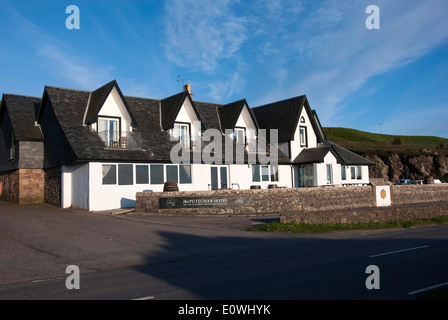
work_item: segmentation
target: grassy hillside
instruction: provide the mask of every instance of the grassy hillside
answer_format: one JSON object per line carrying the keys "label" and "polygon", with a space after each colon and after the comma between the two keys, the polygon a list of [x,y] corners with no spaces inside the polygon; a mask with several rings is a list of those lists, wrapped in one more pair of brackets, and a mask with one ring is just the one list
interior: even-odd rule
{"label": "grassy hillside", "polygon": [[352,129],[344,128],[336,128],[324,128],[325,134],[329,140],[346,148],[358,153],[372,153],[377,154],[398,153],[412,155],[424,153],[435,153],[442,155],[448,155],[448,139],[438,137],[426,136],[407,136],[370,133]]}

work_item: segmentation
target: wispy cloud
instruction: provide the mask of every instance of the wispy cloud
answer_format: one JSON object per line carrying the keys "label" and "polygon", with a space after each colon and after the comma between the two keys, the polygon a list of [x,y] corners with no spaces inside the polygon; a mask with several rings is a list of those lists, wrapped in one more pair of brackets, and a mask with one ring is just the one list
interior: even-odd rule
{"label": "wispy cloud", "polygon": [[54,75],[61,77],[64,81],[78,89],[92,90],[104,84],[113,79],[113,67],[107,66],[98,67],[90,62],[76,56],[69,52],[69,48],[66,48],[52,44],[47,44],[38,49],[38,54],[44,62],[48,62]]}
{"label": "wispy cloud", "polygon": [[236,2],[232,0],[218,0],[214,1],[204,0],[168,0],[165,6],[166,15],[165,34],[166,38],[165,49],[168,58],[179,66],[195,70],[210,72],[214,71],[223,59],[231,58],[240,48],[246,38],[247,34],[246,22],[245,18],[239,17],[231,10],[231,6]]}
{"label": "wispy cloud", "polygon": [[212,101],[224,102],[229,99],[235,94],[241,94],[244,89],[246,85],[246,80],[237,72],[232,73],[226,80],[202,84],[199,86],[205,87],[208,92],[207,95]]}
{"label": "wispy cloud", "polygon": [[286,42],[276,41],[277,46],[281,46],[276,55],[291,63],[291,57],[296,53],[297,60],[289,65],[289,85],[279,86],[257,100],[261,103],[305,93],[313,98],[311,103],[319,109],[319,113],[324,123],[330,124],[335,115],[343,106],[343,102],[346,97],[360,88],[372,77],[403,66],[422,56],[448,39],[448,21],[445,16],[446,0],[434,0],[409,4],[407,1],[378,1],[381,12],[381,30],[367,30],[364,25],[367,16],[364,11],[368,4],[357,1],[344,3],[331,1],[322,2],[318,7],[308,7],[307,15],[297,26],[296,31],[288,34],[289,39],[296,38],[297,42],[291,41],[289,47]]}

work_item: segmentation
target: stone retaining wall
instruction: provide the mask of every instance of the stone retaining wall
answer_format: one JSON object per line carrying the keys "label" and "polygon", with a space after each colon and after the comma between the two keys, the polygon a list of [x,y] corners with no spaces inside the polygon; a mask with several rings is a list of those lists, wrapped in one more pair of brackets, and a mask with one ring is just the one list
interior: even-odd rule
{"label": "stone retaining wall", "polygon": [[[392,206],[384,207],[377,207],[375,186],[302,188],[298,189],[231,190],[223,190],[192,192],[175,192],[137,193],[136,202],[136,212],[141,213],[161,215],[257,215],[279,213],[282,222],[313,223],[353,223],[375,221],[381,222],[400,219],[410,219],[434,217],[448,214],[448,184],[433,185],[391,186]],[[250,197],[250,205],[239,207],[238,206],[193,208],[178,208],[164,209],[160,207],[159,199],[189,199],[199,197]]]}
{"label": "stone retaining wall", "polygon": [[422,219],[433,218],[445,215],[448,215],[448,202],[438,203],[400,206],[365,208],[359,208],[343,210],[334,210],[314,212],[303,212],[296,214],[292,213],[280,214],[280,223],[293,223],[316,224],[350,224],[376,222],[384,222],[400,220],[401,221],[416,219]]}

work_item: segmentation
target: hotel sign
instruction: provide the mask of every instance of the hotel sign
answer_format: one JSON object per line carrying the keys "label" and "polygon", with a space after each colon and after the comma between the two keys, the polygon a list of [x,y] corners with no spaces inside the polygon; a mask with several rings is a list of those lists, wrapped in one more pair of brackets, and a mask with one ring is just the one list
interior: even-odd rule
{"label": "hotel sign", "polygon": [[230,196],[226,197],[186,197],[164,198],[159,198],[159,209],[171,209],[194,208],[208,208],[231,207],[246,207],[251,205],[251,196]]}

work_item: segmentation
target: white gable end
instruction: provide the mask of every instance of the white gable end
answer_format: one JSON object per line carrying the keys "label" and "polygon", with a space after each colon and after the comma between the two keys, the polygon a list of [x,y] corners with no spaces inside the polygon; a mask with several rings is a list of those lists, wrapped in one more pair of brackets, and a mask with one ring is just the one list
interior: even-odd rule
{"label": "white gable end", "polygon": [[317,136],[315,132],[311,123],[311,119],[309,118],[305,108],[302,108],[302,110],[296,130],[294,135],[294,139],[291,143],[291,159],[293,159],[299,155],[305,148],[314,148],[318,146],[317,140]]}
{"label": "white gable end", "polygon": [[111,117],[120,119],[121,131],[132,131],[131,126],[131,118],[116,88],[113,89],[106,100],[98,114],[98,118],[111,118]]}

